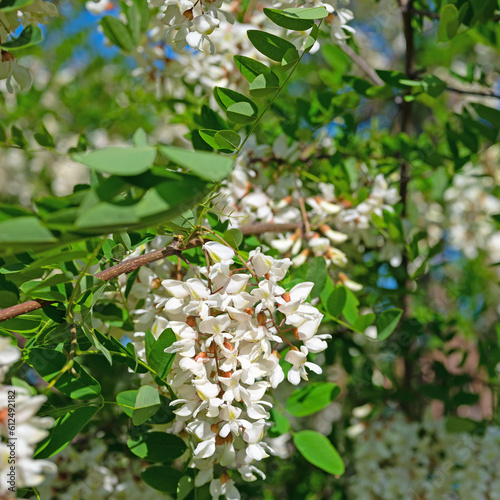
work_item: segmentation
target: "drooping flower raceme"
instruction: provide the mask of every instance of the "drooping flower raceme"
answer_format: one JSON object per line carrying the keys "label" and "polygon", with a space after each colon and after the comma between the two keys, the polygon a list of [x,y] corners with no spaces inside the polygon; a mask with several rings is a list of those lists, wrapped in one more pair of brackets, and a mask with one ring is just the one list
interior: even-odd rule
{"label": "drooping flower raceme", "polygon": [[[44,480],[44,473],[56,473],[57,467],[50,461],[33,459],[36,444],[46,437],[48,433],[47,429],[53,424],[53,419],[47,417],[41,418],[35,416],[42,404],[46,401],[46,397],[42,395],[31,395],[27,389],[9,385],[0,385],[0,469],[1,473],[0,486],[0,498],[16,498],[14,488],[37,486]],[[20,356],[19,350],[11,344],[8,338],[0,337],[0,383],[2,383],[7,372],[12,364],[16,362]],[[7,474],[12,471],[11,475]]]}
{"label": "drooping flower raceme", "polygon": [[[272,401],[266,394],[268,389],[277,387],[285,378],[279,352],[282,347],[289,347],[283,361],[291,366],[287,378],[293,385],[308,379],[308,370],[321,374],[320,367],[307,360],[308,353],[322,352],[327,346],[325,340],[331,336],[316,334],[323,315],[306,300],[314,283],[299,283],[288,291],[280,284],[292,263],[289,259],[275,259],[262,253],[259,249],[252,251],[241,269],[235,269],[235,252],[228,246],[212,241],[203,246],[210,264],[200,269],[200,276],[182,281],[167,279],[162,282],[170,297],[164,303],[163,313],[168,319],[167,326],[175,332],[176,340],[165,352],[177,354],[167,381],[178,398],[171,403],[178,420],[183,423],[193,443],[192,466],[199,470],[196,480],[197,486],[211,481],[210,490],[215,499],[222,494],[229,498],[239,498],[239,494],[227,472],[214,479],[214,465],[238,470],[244,480],[251,481],[264,474],[253,465],[273,452],[263,439],[268,423]],[[301,343],[300,349],[287,340],[285,334]]]}

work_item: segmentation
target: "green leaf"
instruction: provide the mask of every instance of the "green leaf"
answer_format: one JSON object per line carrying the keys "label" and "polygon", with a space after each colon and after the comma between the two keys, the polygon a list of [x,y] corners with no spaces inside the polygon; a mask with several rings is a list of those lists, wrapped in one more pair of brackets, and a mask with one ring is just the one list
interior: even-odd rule
{"label": "green leaf", "polygon": [[135,408],[135,403],[137,398],[138,390],[128,390],[122,392],[118,394],[116,398],[116,402],[127,416],[132,417],[133,412]]}
{"label": "green leaf", "polygon": [[401,309],[395,308],[391,308],[383,312],[378,316],[376,321],[377,333],[377,340],[384,340],[394,331],[398,324],[403,312]]}
{"label": "green leaf", "polygon": [[11,40],[0,45],[1,49],[11,52],[22,49],[25,49],[36,44],[40,43],[42,40],[42,34],[41,29],[36,26],[28,25],[21,33],[18,38]]}
{"label": "green leaf", "polygon": [[[310,29],[314,25],[314,21],[311,19],[305,19],[300,17],[298,13],[287,11],[282,11],[275,9],[264,8],[264,14],[274,23],[279,26],[289,30],[304,31]],[[327,10],[323,7],[324,13]],[[302,9],[296,9],[300,11]]]}
{"label": "green leaf", "polygon": [[360,333],[362,333],[372,324],[375,319],[375,314],[371,313],[369,313],[357,317],[352,326],[354,330]]}
{"label": "green leaf", "polygon": [[233,150],[237,148],[241,142],[241,138],[239,134],[231,130],[224,130],[222,131],[216,131],[214,136],[214,140],[217,146],[217,149],[222,149]]}
{"label": "green leaf", "polygon": [[72,409],[66,409],[65,414],[57,419],[50,431],[49,435],[39,444],[34,456],[35,458],[40,459],[48,458],[63,450],[83,428],[97,412],[100,408],[93,406],[89,406]]}
{"label": "green leaf", "polygon": [[247,102],[240,102],[232,105],[227,108],[226,113],[227,117],[231,120],[236,123],[243,124],[250,123],[256,119],[258,111],[256,107],[253,103]]}
{"label": "green leaf", "polygon": [[[291,55],[295,50],[296,56],[295,60],[299,58],[299,55],[297,50],[293,44],[276,36],[266,32],[258,30],[248,30],[247,35],[251,42],[257,50],[269,58],[273,60],[281,63],[288,50]],[[290,59],[289,55],[288,59]]]}
{"label": "green leaf", "polygon": [[41,325],[41,321],[40,317],[29,315],[22,315],[15,318],[1,322],[0,327],[5,329],[9,331],[14,331],[17,333],[25,334],[32,333],[39,330]]}
{"label": "green leaf", "polygon": [[319,29],[317,25],[314,25],[312,30],[307,39],[304,48],[304,53],[309,53],[313,47],[316,42],[319,35]]}
{"label": "green leaf", "polygon": [[148,146],[147,134],[146,133],[143,128],[138,128],[135,132],[133,136],[133,141],[136,148],[144,147]]}
{"label": "green leaf", "polygon": [[4,126],[0,124],[0,142],[6,142],[7,138],[6,130]]}
{"label": "green leaf", "polygon": [[212,153],[188,150],[170,146],[159,146],[160,153],[173,162],[199,176],[200,178],[211,181],[220,181],[227,177],[232,170],[233,162],[231,158]]}
{"label": "green leaf", "polygon": [[44,280],[38,281],[28,281],[22,284],[20,288],[24,293],[31,294],[36,291],[40,289],[44,289],[49,288],[62,283],[66,283],[74,278],[73,274],[66,272],[54,274]]}
{"label": "green leaf", "polygon": [[299,60],[300,57],[298,51],[294,48],[289,48],[285,53],[282,59],[281,64],[283,67],[287,67],[295,63]]}
{"label": "green leaf", "polygon": [[447,84],[443,81],[434,75],[427,75],[422,81],[422,86],[425,92],[432,97],[437,98],[446,90]]}
{"label": "green leaf", "polygon": [[[80,399],[85,400],[97,398],[101,393],[101,389],[100,384],[81,367],[78,363],[73,360],[71,370],[67,370],[60,376],[54,386],[64,394],[74,399]],[[40,347],[36,347],[30,350],[28,357],[29,363],[46,382],[50,382],[58,377],[64,367],[68,364],[68,360],[63,353],[50,349]]]}
{"label": "green leaf", "polygon": [[246,57],[247,56],[235,55],[234,59],[236,66],[241,73],[244,78],[251,83],[254,81],[257,76],[264,74],[274,74],[271,69],[262,63],[253,59]]}
{"label": "green leaf", "polygon": [[293,15],[301,19],[306,19],[317,20],[326,18],[329,14],[325,7],[321,6],[322,7],[302,8],[304,7],[292,8],[283,9],[282,13],[285,15]]}
{"label": "green leaf", "polygon": [[123,50],[129,52],[133,49],[135,45],[131,34],[127,26],[115,17],[111,16],[104,16],[101,21],[104,33],[109,40]]}
{"label": "green leaf", "polygon": [[472,103],[471,107],[476,111],[480,118],[490,123],[496,130],[500,130],[500,111],[497,109],[489,107],[479,103]]}
{"label": "green leaf", "polygon": [[268,431],[269,436],[273,438],[277,437],[286,433],[290,430],[290,423],[288,419],[281,413],[275,408],[271,408],[270,412],[271,416],[271,420],[272,420],[274,424]]}
{"label": "green leaf", "polygon": [[51,135],[47,130],[43,123],[41,122],[40,121],[38,132],[34,134],[34,138],[41,146],[50,148],[54,148],[55,144],[53,139]]}
{"label": "green leaf", "polygon": [[128,440],[127,445],[132,452],[139,457],[150,462],[170,462],[182,455],[186,449],[186,445],[182,439],[174,435],[163,432],[149,432],[141,435],[132,437]]}
{"label": "green leaf", "polygon": [[263,97],[270,94],[277,92],[279,88],[279,81],[277,76],[273,73],[265,73],[257,76],[253,81],[250,86],[250,94],[254,97]]}
{"label": "green leaf", "polygon": [[217,102],[226,113],[227,117],[236,123],[249,123],[255,120],[258,114],[258,108],[249,98],[235,91],[219,87],[214,87],[214,95]]}
{"label": "green leaf", "polygon": [[309,383],[306,387],[295,390],[286,402],[286,410],[292,415],[298,417],[308,416],[321,410],[330,404],[340,393],[340,388],[334,384],[326,382]]}
{"label": "green leaf", "polygon": [[128,6],[124,1],[122,4],[122,8],[126,16],[128,29],[134,43],[134,45],[137,45],[140,39],[141,33],[141,16],[138,8],[136,4],[132,3]]}
{"label": "green leaf", "polygon": [[233,228],[228,230],[224,233],[223,238],[230,246],[236,249],[238,249],[241,244],[243,241],[243,234],[240,230],[236,228]]}
{"label": "green leaf", "polygon": [[192,136],[193,145],[196,150],[204,150],[205,148],[205,144],[198,144],[196,136],[197,133],[202,140],[211,147],[205,149],[210,151],[213,149],[219,150],[218,144],[215,141],[215,135],[217,132],[217,130],[209,129],[203,129],[201,130],[197,130],[193,131]]}
{"label": "green leaf", "polygon": [[457,417],[447,417],[445,425],[446,431],[450,433],[470,433],[477,429],[478,425],[478,422],[470,419]]}
{"label": "green leaf", "polygon": [[294,434],[293,439],[295,445],[304,458],[312,464],[329,473],[335,475],[343,475],[345,468],[342,459],[330,441],[324,436],[315,431],[305,430]]}
{"label": "green leaf", "polygon": [[7,12],[16,11],[33,3],[34,0],[1,0],[0,3],[0,11],[3,12]]}
{"label": "green leaf", "polygon": [[322,257],[315,257],[312,261],[309,266],[305,277],[305,281],[309,281],[314,283],[311,293],[311,297],[314,298],[319,297],[326,284],[327,274],[326,260]]}
{"label": "green leaf", "polygon": [[239,145],[241,141],[240,135],[233,131],[229,130],[218,131],[218,130],[205,129],[198,131],[202,139],[213,148],[225,152],[233,152]]}
{"label": "green leaf", "polygon": [[326,308],[331,315],[335,317],[339,317],[345,305],[347,296],[346,289],[342,286],[337,286],[333,291],[328,298],[327,304]]}
{"label": "green leaf", "polygon": [[147,0],[131,0],[136,4],[140,17],[140,28],[142,32],[148,31],[150,15],[149,5]]}
{"label": "green leaf", "polygon": [[110,203],[102,202],[83,211],[77,218],[75,222],[75,227],[81,229],[93,229],[96,233],[104,232],[104,228],[115,229],[121,227],[131,226],[140,222],[140,217],[137,213],[136,207],[132,206],[123,206]]}
{"label": "green leaf", "polygon": [[0,274],[0,308],[10,307],[18,303],[19,295],[20,295],[18,287],[12,282],[8,280],[4,276]]}
{"label": "green leaf", "polygon": [[86,153],[77,153],[72,156],[74,160],[98,171],[116,175],[133,176],[143,173],[152,166],[156,155],[156,148],[147,146],[133,148],[117,147],[106,148]]}
{"label": "green leaf", "polygon": [[12,124],[11,131],[11,137],[10,141],[11,143],[16,145],[23,149],[25,149],[28,145],[28,143],[24,136],[23,132],[17,127],[13,125]]}
{"label": "green leaf", "polygon": [[349,323],[354,324],[358,316],[358,308],[359,302],[357,298],[352,291],[344,287],[346,292],[346,301],[342,311],[344,316]]}
{"label": "green leaf", "polygon": [[166,329],[160,334],[159,338],[155,341],[147,355],[147,360],[152,369],[156,371],[161,379],[165,380],[169,372],[175,357],[175,353],[165,353],[165,349],[171,345],[176,341],[176,337],[174,333],[171,329]]}
{"label": "green leaf", "polygon": [[451,39],[457,34],[458,28],[460,24],[459,17],[459,13],[457,9],[454,5],[450,4],[446,4],[441,10],[440,15],[440,20],[438,30],[438,42],[443,42],[447,41]]}
{"label": "green leaf", "polygon": [[176,495],[178,482],[183,476],[184,474],[178,470],[167,466],[152,466],[142,472],[141,473],[141,477],[144,482],[155,489],[172,495]]}
{"label": "green leaf", "polygon": [[17,217],[0,222],[0,244],[4,245],[21,243],[25,244],[40,243],[48,243],[57,241],[50,231],[45,227],[41,223],[35,216],[27,216],[23,217]]}
{"label": "green leaf", "polygon": [[181,478],[178,483],[177,490],[177,495],[176,500],[185,500],[194,487],[194,479],[191,477],[186,475]]}
{"label": "green leaf", "polygon": [[139,390],[135,403],[135,408],[133,411],[132,418],[133,424],[137,426],[143,423],[156,413],[161,405],[159,394],[157,390],[150,386],[142,386]]}

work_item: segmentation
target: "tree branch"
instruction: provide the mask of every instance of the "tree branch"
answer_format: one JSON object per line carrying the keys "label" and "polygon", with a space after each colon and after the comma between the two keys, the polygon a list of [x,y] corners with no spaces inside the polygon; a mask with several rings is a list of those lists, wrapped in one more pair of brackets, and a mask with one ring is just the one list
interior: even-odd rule
{"label": "tree branch", "polygon": [[378,75],[374,69],[358,54],[350,47],[345,44],[341,44],[340,47],[344,52],[344,53],[350,57],[353,61],[372,81],[376,86],[383,86],[384,82]]}
{"label": "tree branch", "polygon": [[446,90],[451,92],[460,93],[458,94],[472,95],[482,97],[490,97],[498,99],[500,99],[500,94],[496,94],[492,92],[490,93],[486,92],[482,92],[470,90],[464,90],[448,87],[446,87]]}
{"label": "tree branch", "polygon": [[[197,238],[184,245],[181,240],[175,239],[172,244],[162,249],[153,251],[137,257],[124,261],[100,272],[94,275],[105,283],[121,275],[130,273],[143,266],[173,255],[177,255],[181,252],[196,247],[201,246],[203,242]],[[20,315],[28,313],[48,306],[56,301],[50,301],[35,299],[0,310],[0,322],[15,318]],[[268,232],[279,232],[294,231],[301,225],[297,223],[284,224],[259,223],[241,227],[240,229],[244,235],[256,234],[260,234]]]}
{"label": "tree branch", "polygon": [[[401,10],[404,33],[406,44],[405,59],[404,63],[406,76],[410,79],[414,79],[416,75],[415,66],[416,53],[415,50],[415,35],[412,20],[412,12],[413,0],[398,0]],[[409,257],[405,246],[403,246],[401,266],[404,272],[404,277],[399,286],[401,287],[400,292],[401,304],[403,312],[402,317],[403,321],[410,316],[411,301],[411,297],[408,291],[408,273]],[[401,165],[400,176],[400,187],[399,192],[402,205],[401,217],[405,218],[407,213],[408,193],[408,186],[410,179],[410,165],[408,161],[403,161]],[[403,99],[401,103],[401,132],[411,135],[412,127],[412,120],[413,104]],[[409,355],[412,345],[410,342],[407,353],[403,356],[404,372],[402,383],[404,390],[411,394],[412,393],[413,365]],[[405,411],[410,414],[414,409],[405,404]],[[411,93],[410,89],[407,93]]]}

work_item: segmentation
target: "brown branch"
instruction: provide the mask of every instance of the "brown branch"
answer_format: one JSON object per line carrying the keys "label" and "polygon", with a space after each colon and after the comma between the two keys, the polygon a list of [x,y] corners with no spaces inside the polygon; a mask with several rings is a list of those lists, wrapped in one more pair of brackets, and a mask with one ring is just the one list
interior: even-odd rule
{"label": "brown branch", "polygon": [[[154,251],[122,262],[98,273],[94,276],[105,282],[112,280],[122,274],[130,273],[142,266],[146,265],[172,255],[176,255],[181,251],[186,250],[201,245],[200,241],[196,239],[189,242],[187,245],[183,246],[179,240],[175,240],[172,244],[163,249]],[[31,300],[11,307],[0,310],[0,322],[5,321],[26,313],[34,311],[47,306],[56,301],[36,300]]]}
{"label": "brown branch", "polygon": [[248,235],[253,234],[255,235],[270,232],[287,232],[294,231],[301,226],[299,223],[285,223],[281,224],[267,223],[255,223],[239,228],[244,235]]}
{"label": "brown branch", "polygon": [[[178,255],[183,251],[203,245],[201,239],[194,239],[185,244],[181,240],[175,239],[172,244],[162,249],[153,251],[137,257],[123,261],[118,264],[96,274],[95,277],[105,282],[107,282],[121,275],[130,273],[143,266],[173,255]],[[37,300],[32,300],[0,310],[0,322],[15,318],[20,315],[28,313],[48,306],[56,301]],[[240,228],[243,234],[247,235],[252,234],[260,234],[268,232],[283,232],[296,230],[300,225],[298,224],[283,224],[259,223],[246,226]]]}
{"label": "brown branch", "polygon": [[430,11],[412,8],[411,11],[412,14],[428,17],[432,19],[440,19],[440,13],[436,12],[432,12]]}
{"label": "brown branch", "polygon": [[374,69],[358,54],[350,47],[345,44],[341,44],[340,47],[344,52],[344,53],[350,57],[353,61],[372,81],[376,86],[383,86],[385,83],[378,75]]}
{"label": "brown branch", "polygon": [[453,92],[461,94],[477,96],[482,97],[490,97],[498,99],[500,99],[500,94],[496,94],[492,92],[488,93],[489,92],[481,92],[470,90],[463,90],[449,87],[445,87],[447,91]]}
{"label": "brown branch", "polygon": [[[416,70],[415,34],[412,22],[412,14],[413,0],[398,0],[401,10],[404,34],[406,43],[405,59],[404,64],[406,77],[413,80],[416,76]],[[405,246],[403,246],[401,267],[404,272],[404,279],[402,285],[400,297],[403,312],[402,317],[403,322],[410,317],[411,311],[411,297],[408,291],[409,283],[408,273],[409,257]],[[410,180],[411,168],[408,161],[401,162],[399,193],[402,205],[401,217],[405,218],[407,213],[408,193],[408,185]],[[411,394],[413,393],[412,382],[414,375],[414,368],[410,354],[414,343],[410,343],[407,351],[403,357],[404,372],[402,382],[405,391]],[[403,99],[401,103],[401,132],[410,135],[412,128],[412,122],[413,104]],[[410,415],[419,409],[416,405],[403,405],[404,410]],[[409,95],[412,90],[408,90]]]}

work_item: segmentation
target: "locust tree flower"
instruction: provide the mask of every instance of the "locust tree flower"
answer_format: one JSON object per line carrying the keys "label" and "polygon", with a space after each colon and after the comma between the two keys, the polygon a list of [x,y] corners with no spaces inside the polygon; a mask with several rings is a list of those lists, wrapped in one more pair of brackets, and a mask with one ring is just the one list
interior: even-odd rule
{"label": "locust tree flower", "polygon": [[[136,301],[149,286],[151,294],[145,298],[143,308],[136,311],[144,331],[160,320],[162,327],[173,329],[176,339],[165,351],[176,355],[167,381],[177,396],[171,403],[178,424],[184,427],[192,442],[191,466],[199,470],[195,484],[211,483],[211,493],[237,497],[238,492],[226,473],[214,480],[213,467],[215,463],[226,469],[240,470],[244,480],[255,480],[258,475],[264,475],[254,465],[274,452],[264,440],[269,423],[272,400],[267,394],[268,388],[276,388],[285,378],[276,347],[284,341],[277,322],[277,313],[286,316],[281,323],[296,329],[295,335],[288,334],[292,341],[300,343],[300,362],[293,357],[283,360],[292,364],[291,372],[299,371],[298,377],[306,380],[305,367],[314,371],[316,366],[307,362],[308,344],[314,353],[325,349],[328,335],[316,335],[323,316],[307,300],[314,283],[299,283],[288,291],[281,284],[291,264],[291,259],[276,259],[263,253],[260,248],[250,252],[248,260],[236,273],[235,253],[233,249],[219,242],[209,241],[202,247],[211,262],[197,271],[198,278],[187,276],[184,281],[167,278],[158,283],[146,271]],[[153,294],[154,300],[147,300]]]}

